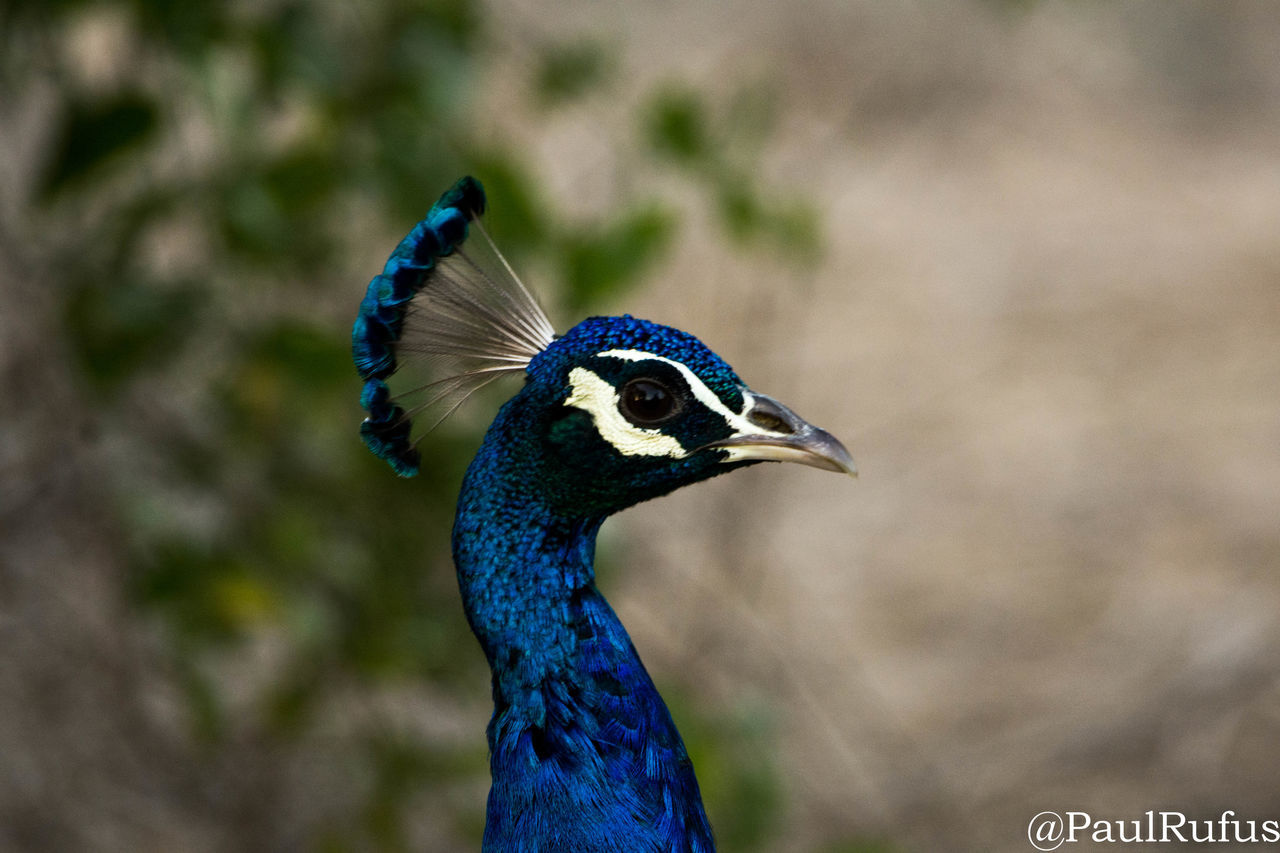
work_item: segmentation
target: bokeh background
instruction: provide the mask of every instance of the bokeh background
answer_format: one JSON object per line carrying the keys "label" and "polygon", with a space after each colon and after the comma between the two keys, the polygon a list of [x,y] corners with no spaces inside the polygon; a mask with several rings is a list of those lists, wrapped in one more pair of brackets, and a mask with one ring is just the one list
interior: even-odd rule
{"label": "bokeh background", "polygon": [[1045,809],[1133,819],[1149,809],[1280,818],[1280,27],[1280,7],[1268,2],[596,2],[417,0],[246,3],[10,0],[0,12],[0,848],[19,851],[478,850],[486,787],[487,674],[459,608],[446,539],[459,477],[497,400],[477,401],[424,443],[424,476],[403,482],[363,450],[347,334],[362,289],[400,237],[459,174],[475,173],[489,188],[492,230],[564,329],[585,314],[626,311],[696,331],[749,381],[843,438],[861,464],[859,483],[795,466],[761,466],[623,513],[602,534],[601,583],[632,633],[688,740],[724,851],[1026,851],[1026,821]]}

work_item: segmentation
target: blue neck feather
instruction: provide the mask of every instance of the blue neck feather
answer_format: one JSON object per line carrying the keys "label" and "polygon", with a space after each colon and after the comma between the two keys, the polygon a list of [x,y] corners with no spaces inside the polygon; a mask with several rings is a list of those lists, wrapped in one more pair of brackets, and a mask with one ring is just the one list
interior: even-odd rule
{"label": "blue neck feather", "polygon": [[488,730],[492,778],[484,845],[486,853],[514,851],[681,851],[711,853],[714,847],[691,764],[672,719],[619,620],[596,587],[593,566],[596,535],[604,516],[575,517],[551,507],[540,481],[536,431],[528,429],[532,401],[519,394],[500,411],[464,481],[453,533],[453,545],[464,608],[492,669],[495,710]]}

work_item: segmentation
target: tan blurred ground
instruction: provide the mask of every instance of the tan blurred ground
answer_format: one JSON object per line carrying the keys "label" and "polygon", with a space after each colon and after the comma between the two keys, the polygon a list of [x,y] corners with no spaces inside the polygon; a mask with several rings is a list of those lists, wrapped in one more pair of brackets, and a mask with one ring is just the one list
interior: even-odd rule
{"label": "tan blurred ground", "polygon": [[[747,3],[564,5],[578,27],[619,36],[636,87],[676,73],[724,93],[755,77],[777,88],[786,125],[767,158],[772,185],[811,193],[825,216],[826,257],[813,277],[759,259],[703,250],[712,222],[691,225],[674,266],[619,308],[695,330],[756,386],[845,438],[863,470],[859,483],[808,470],[766,466],[630,511],[614,529],[630,567],[609,592],[661,684],[679,683],[710,707],[769,707],[783,738],[792,851],[842,833],[891,837],[923,849],[1027,850],[1026,821],[1043,809],[1134,819],[1149,809],[1276,818],[1280,773],[1280,117],[1280,8],[1270,4],[781,4]],[[566,116],[541,135],[542,169],[560,190],[603,200],[625,176],[625,156],[605,150],[587,112]]]}

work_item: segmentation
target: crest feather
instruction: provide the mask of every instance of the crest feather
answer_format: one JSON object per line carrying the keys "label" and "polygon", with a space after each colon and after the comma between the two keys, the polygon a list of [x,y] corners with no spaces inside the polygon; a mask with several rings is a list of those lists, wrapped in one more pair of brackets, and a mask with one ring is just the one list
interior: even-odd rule
{"label": "crest feather", "polygon": [[[370,282],[352,331],[353,360],[365,384],[360,401],[369,414],[361,426],[361,435],[370,449],[403,476],[416,475],[420,459],[414,443],[455,411],[467,397],[499,376],[520,373],[555,338],[554,330],[540,306],[497,249],[479,221],[486,207],[483,189],[476,179],[465,176],[440,198],[428,214],[399,244],[378,276]],[[419,360],[426,368],[426,380],[393,394],[385,381],[405,363]],[[426,419],[428,425],[414,437],[413,421]]]}

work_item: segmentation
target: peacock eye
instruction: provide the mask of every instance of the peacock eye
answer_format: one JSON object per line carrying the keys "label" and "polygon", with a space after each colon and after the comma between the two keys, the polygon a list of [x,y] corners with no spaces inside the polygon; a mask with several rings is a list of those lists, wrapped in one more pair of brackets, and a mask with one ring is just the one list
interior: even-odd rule
{"label": "peacock eye", "polygon": [[638,378],[630,381],[622,388],[619,397],[619,412],[632,423],[638,426],[651,426],[665,422],[677,414],[680,408],[679,399],[667,386],[653,379],[645,378]]}

